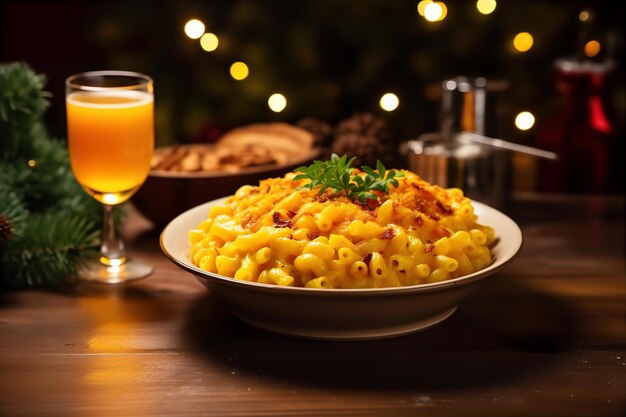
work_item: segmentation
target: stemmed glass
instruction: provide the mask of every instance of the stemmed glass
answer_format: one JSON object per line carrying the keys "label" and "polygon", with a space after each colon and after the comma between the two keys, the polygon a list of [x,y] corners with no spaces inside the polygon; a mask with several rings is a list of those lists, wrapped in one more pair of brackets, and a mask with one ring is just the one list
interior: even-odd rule
{"label": "stemmed glass", "polygon": [[104,213],[100,259],[88,264],[81,273],[81,279],[106,283],[119,283],[148,276],[153,270],[152,266],[127,259],[124,243],[117,232],[112,215],[113,207],[126,201],[138,190],[147,177],[154,148],[153,80],[146,75],[123,71],[94,71],[73,75],[66,80],[66,100],[69,154],[73,173],[83,189],[104,206]]}

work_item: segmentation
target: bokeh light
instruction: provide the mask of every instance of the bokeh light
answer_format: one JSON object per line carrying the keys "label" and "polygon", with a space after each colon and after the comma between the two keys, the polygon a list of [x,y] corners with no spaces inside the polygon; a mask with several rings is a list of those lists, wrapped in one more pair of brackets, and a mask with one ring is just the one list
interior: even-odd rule
{"label": "bokeh light", "polygon": [[380,99],[380,108],[386,111],[393,111],[398,108],[399,103],[400,105],[400,100],[397,95],[396,95],[392,93],[385,93]]}
{"label": "bokeh light", "polygon": [[392,111],[396,109],[398,107],[399,103],[399,99],[395,94],[391,93],[385,93],[381,98],[379,103],[381,108],[386,111]]}
{"label": "bokeh light", "polygon": [[207,51],[208,52],[214,51],[218,46],[219,42],[218,38],[215,34],[211,33],[204,33],[200,39],[200,44],[203,50]]}
{"label": "bokeh light", "polygon": [[442,2],[433,2],[428,4],[427,4],[424,10],[424,17],[427,21],[434,22],[442,21],[447,15],[447,9],[446,5]]}
{"label": "bokeh light", "polygon": [[535,118],[533,114],[527,111],[523,111],[518,114],[515,119],[515,125],[518,129],[523,130],[528,130],[533,127],[535,122]]}
{"label": "bokeh light", "polygon": [[442,10],[442,13],[438,21],[441,21],[445,19],[447,15],[448,10],[446,4],[443,2],[438,2]]}
{"label": "bokeh light", "polygon": [[586,56],[590,58],[595,56],[600,52],[601,48],[601,44],[596,40],[591,40],[586,43],[584,47],[584,52]]}
{"label": "bokeh light", "polygon": [[513,44],[516,50],[520,52],[525,52],[531,49],[533,45],[534,41],[533,37],[530,33],[526,32],[520,32],[514,37]]}
{"label": "bokeh light", "polygon": [[184,31],[187,36],[192,39],[198,39],[203,35],[205,30],[205,26],[203,22],[197,19],[191,19],[186,23],[184,27]]}
{"label": "bokeh light", "polygon": [[486,15],[490,14],[495,11],[497,4],[498,3],[494,0],[478,0],[476,3],[476,7],[478,11],[482,14]]}
{"label": "bokeh light", "polygon": [[591,15],[588,10],[584,10],[579,13],[579,20],[582,22],[586,22],[590,19]]}
{"label": "bokeh light", "polygon": [[279,93],[275,93],[270,96],[268,100],[268,105],[271,110],[278,113],[282,111],[286,108],[287,104],[287,100],[286,100],[285,96]]}
{"label": "bokeh light", "polygon": [[243,80],[248,77],[249,73],[249,69],[247,65],[245,63],[241,62],[236,62],[231,65],[230,70],[230,75],[236,80]]}
{"label": "bokeh light", "polygon": [[418,13],[420,16],[424,16],[424,12],[427,5],[433,3],[433,1],[431,0],[423,0],[418,3],[417,8]]}

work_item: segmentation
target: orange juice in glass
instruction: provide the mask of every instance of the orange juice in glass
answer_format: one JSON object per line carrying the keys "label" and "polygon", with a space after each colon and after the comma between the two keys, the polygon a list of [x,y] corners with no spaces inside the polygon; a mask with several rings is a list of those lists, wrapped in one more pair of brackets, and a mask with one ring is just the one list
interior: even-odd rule
{"label": "orange juice in glass", "polygon": [[67,107],[69,146],[72,168],[78,182],[96,199],[105,204],[116,204],[126,201],[144,182],[149,171],[154,141],[153,100],[150,94],[138,91],[114,91],[106,93],[78,92],[71,93],[67,98]]}
{"label": "orange juice in glass", "polygon": [[127,260],[124,245],[116,231],[111,215],[113,206],[125,202],[144,182],[148,174],[154,146],[154,128],[153,83],[151,78],[139,73],[119,71],[95,71],[75,75],[66,79],[66,101],[69,155],[73,172],[80,185],[94,198],[104,205],[104,216],[100,260],[90,265],[82,272],[83,278],[94,281],[117,283],[146,276],[152,271],[152,267]]}

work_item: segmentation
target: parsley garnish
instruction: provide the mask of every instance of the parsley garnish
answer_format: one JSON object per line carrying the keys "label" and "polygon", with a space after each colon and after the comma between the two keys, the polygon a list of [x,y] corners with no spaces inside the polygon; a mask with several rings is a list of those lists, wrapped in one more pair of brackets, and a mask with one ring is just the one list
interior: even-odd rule
{"label": "parsley garnish", "polygon": [[397,178],[403,177],[404,173],[392,169],[388,171],[379,159],[376,164],[376,170],[366,165],[360,168],[366,175],[359,174],[351,165],[355,159],[354,157],[348,160],[346,155],[340,157],[333,153],[329,161],[315,161],[307,167],[299,167],[295,171],[299,173],[294,179],[298,180],[307,179],[311,181],[302,186],[312,190],[319,187],[318,194],[322,194],[329,189],[333,189],[333,195],[344,193],[349,199],[357,200],[364,204],[368,199],[378,200],[378,196],[371,191],[377,191],[389,193],[389,185],[399,186]]}

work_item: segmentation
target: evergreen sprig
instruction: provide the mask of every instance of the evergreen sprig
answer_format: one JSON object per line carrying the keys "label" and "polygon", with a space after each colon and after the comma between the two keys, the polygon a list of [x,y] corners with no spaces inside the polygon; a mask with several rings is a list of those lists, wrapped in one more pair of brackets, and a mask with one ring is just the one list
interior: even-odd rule
{"label": "evergreen sprig", "polygon": [[14,241],[3,249],[2,254],[1,282],[3,288],[14,288],[55,285],[72,280],[76,277],[76,272],[84,260],[90,257],[97,256],[97,248],[93,245],[98,236],[98,231],[88,219],[77,215],[60,216],[56,213],[31,216],[21,238]]}
{"label": "evergreen sprig", "polygon": [[340,157],[333,153],[331,159],[326,161],[317,160],[308,166],[299,167],[295,171],[300,173],[293,178],[299,180],[307,179],[310,181],[302,186],[306,189],[318,189],[318,194],[322,194],[329,189],[333,189],[333,195],[343,194],[350,199],[364,203],[369,199],[377,200],[378,196],[373,191],[389,193],[389,185],[399,186],[397,178],[403,177],[404,173],[392,169],[387,171],[382,162],[378,159],[375,170],[368,166],[362,166],[361,170],[366,174],[364,176],[351,166],[355,159],[354,157],[348,160],[346,155]]}
{"label": "evergreen sprig", "polygon": [[20,195],[8,186],[0,181],[0,218],[4,221],[10,223],[10,237],[8,234],[4,239],[0,237],[0,244],[4,243],[5,239],[19,239],[23,234],[28,217],[28,213],[25,205],[21,199]]}
{"label": "evergreen sprig", "polygon": [[97,202],[82,191],[72,174],[66,145],[49,137],[43,122],[43,115],[48,106],[47,94],[43,89],[46,80],[45,76],[37,74],[24,63],[0,64],[0,220],[11,229],[8,238],[0,242],[0,290],[46,285],[57,285],[75,277],[77,269],[87,258],[97,255],[98,235],[101,222],[101,210]]}
{"label": "evergreen sprig", "polygon": [[49,105],[48,94],[43,89],[46,82],[46,77],[31,70],[25,63],[18,62],[0,65],[0,139],[0,154],[5,158],[13,158],[34,152],[45,136],[45,129],[43,125],[43,114]]}

